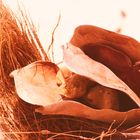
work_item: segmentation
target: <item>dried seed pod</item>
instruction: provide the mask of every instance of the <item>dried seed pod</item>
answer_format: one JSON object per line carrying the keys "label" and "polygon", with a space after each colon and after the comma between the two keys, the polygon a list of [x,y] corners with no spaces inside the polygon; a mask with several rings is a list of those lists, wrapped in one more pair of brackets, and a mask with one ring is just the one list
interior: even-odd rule
{"label": "dried seed pod", "polygon": [[[102,64],[92,59],[86,55],[84,53],[82,50],[76,47],[71,44],[68,44],[67,47],[62,46],[63,52],[63,60],[67,67],[68,68],[75,73],[79,74],[80,75],[84,76],[104,86],[122,91],[122,92],[127,94],[138,106],[139,108],[140,106],[140,99],[134,91],[130,89],[128,85],[127,85],[112,72],[109,68]],[[78,63],[81,62],[83,63]]]}
{"label": "dried seed pod", "polygon": [[139,62],[136,62],[134,66],[133,65],[130,58],[124,53],[109,46],[101,43],[96,43],[98,44],[88,44],[82,47],[82,49],[85,53],[87,55],[91,58],[103,64],[109,68],[123,81],[140,97],[140,87],[139,89],[140,77],[139,66]]}
{"label": "dried seed pod", "polygon": [[91,106],[95,108],[102,109],[108,109],[119,110],[118,92],[119,91],[106,87],[105,87],[101,85],[98,85],[90,89],[88,93],[84,96],[85,101]]}
{"label": "dried seed pod", "polygon": [[[140,96],[140,87],[139,89],[140,77],[139,67],[136,63],[140,61],[140,43],[136,40],[130,37],[106,30],[105,29],[90,25],[83,25],[76,28],[74,33],[70,41],[70,43],[71,43],[76,46],[83,50],[89,57],[103,64],[109,68],[124,82],[136,93],[139,98]],[[134,108],[138,107],[136,105],[132,103],[128,103],[128,106],[132,106],[129,108]],[[125,99],[126,101],[126,97],[122,97],[124,101]]]}
{"label": "dried seed pod", "polygon": [[136,40],[130,37],[113,32],[106,30],[105,29],[90,25],[82,25],[78,27],[75,30],[73,37],[71,38],[70,43],[71,43],[76,46],[81,48],[82,49],[81,47],[87,44],[92,43],[102,43],[107,45],[113,48],[122,52],[128,56],[129,56],[132,61],[135,62],[140,60],[140,43]]}

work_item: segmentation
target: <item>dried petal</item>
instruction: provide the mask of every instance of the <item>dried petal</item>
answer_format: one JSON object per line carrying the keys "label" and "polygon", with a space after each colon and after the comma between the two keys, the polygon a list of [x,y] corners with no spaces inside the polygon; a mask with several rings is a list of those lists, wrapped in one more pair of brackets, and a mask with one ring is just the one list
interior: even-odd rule
{"label": "dried petal", "polygon": [[50,62],[46,62],[38,61],[33,63],[32,63],[20,69],[13,71],[10,75],[14,77],[15,84],[18,96],[23,100],[29,103],[37,105],[43,105],[43,106],[51,104],[57,102],[62,101],[61,95],[59,94],[63,94],[65,91],[63,87],[64,86],[57,85],[58,77],[59,79],[59,83],[61,79],[61,85],[65,84],[64,83],[64,81],[62,79],[61,73],[58,67],[54,64]]}
{"label": "dried petal", "polygon": [[104,65],[90,58],[86,55],[85,55],[83,51],[77,47],[73,46],[72,44],[68,44],[67,47],[62,46],[63,51],[63,55],[64,63],[66,64],[67,68],[71,70],[73,72],[91,79],[104,86],[115,89],[122,91],[125,93],[140,107],[140,100],[138,96],[120,79],[107,67]]}

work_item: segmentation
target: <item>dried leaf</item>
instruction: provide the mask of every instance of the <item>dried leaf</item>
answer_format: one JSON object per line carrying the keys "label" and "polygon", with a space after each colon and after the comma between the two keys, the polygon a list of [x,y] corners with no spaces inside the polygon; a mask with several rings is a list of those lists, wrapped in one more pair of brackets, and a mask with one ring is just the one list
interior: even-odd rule
{"label": "dried leaf", "polygon": [[122,91],[128,95],[140,108],[140,100],[138,96],[120,79],[107,67],[104,65],[90,58],[86,55],[85,55],[83,51],[77,47],[72,45],[73,44],[68,44],[67,47],[62,46],[63,52],[63,57],[64,63],[65,63],[67,68],[73,72],[91,79],[104,86],[115,89]]}
{"label": "dried leaf", "polygon": [[[59,94],[63,94],[65,91],[63,87],[62,87],[64,83],[63,77],[58,67],[54,64],[50,62],[46,62],[38,61],[33,63],[32,63],[20,69],[13,71],[10,75],[14,77],[15,83],[16,88],[18,96],[23,100],[29,103],[37,105],[43,105],[43,106],[51,104],[57,102],[62,101],[61,95]],[[60,79],[58,79],[59,77]],[[61,79],[61,81],[59,80]]]}
{"label": "dried leaf", "polygon": [[73,101],[67,100],[68,101],[64,101],[50,105],[43,107],[38,108],[34,111],[41,113],[42,115],[51,114],[58,114],[69,115],[86,118],[93,120],[97,120],[102,122],[111,123],[114,121],[118,124],[119,122],[119,124],[123,122],[123,123],[132,124],[136,124],[140,123],[140,110],[138,109],[134,109],[127,112],[120,112],[109,109],[105,109],[99,110],[91,108],[81,103]]}

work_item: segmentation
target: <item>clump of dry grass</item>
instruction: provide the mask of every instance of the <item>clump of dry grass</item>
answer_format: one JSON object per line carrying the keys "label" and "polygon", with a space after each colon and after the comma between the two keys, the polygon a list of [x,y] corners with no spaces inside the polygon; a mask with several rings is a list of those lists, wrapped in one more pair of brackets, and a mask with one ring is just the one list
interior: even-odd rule
{"label": "clump of dry grass", "polygon": [[47,57],[43,50],[43,49],[37,35],[34,27],[32,23],[28,20],[26,16],[23,16],[23,12],[21,11],[22,18],[25,22],[26,21],[24,25],[22,23],[18,18],[16,18],[14,14],[1,2],[0,5],[0,84],[0,110],[1,114],[0,119],[1,125],[1,130],[8,131],[21,131],[20,128],[20,124],[16,118],[15,117],[14,112],[18,113],[20,109],[19,102],[15,91],[13,82],[10,78],[9,76],[10,72],[11,72],[16,69],[24,66],[28,64],[37,60],[42,60],[42,57],[40,51],[42,51],[42,53],[47,60]]}
{"label": "clump of dry grass", "polygon": [[[75,140],[79,139],[79,140],[83,139],[88,140],[116,138],[124,138],[124,135],[119,132],[125,130],[123,127],[118,127],[113,124],[105,124],[101,122],[76,117],[60,115],[51,115],[43,116],[39,114],[34,112],[35,106],[29,104],[19,99],[16,93],[12,79],[10,79],[9,74],[12,71],[18,68],[23,67],[35,61],[40,60],[49,60],[40,42],[33,24],[27,17],[22,10],[20,12],[22,20],[17,18],[7,7],[0,3],[0,113],[1,111],[0,118],[0,136],[3,135],[0,139],[11,140],[44,140],[48,139],[51,140],[55,139],[60,140]],[[54,40],[53,37],[52,44]]]}

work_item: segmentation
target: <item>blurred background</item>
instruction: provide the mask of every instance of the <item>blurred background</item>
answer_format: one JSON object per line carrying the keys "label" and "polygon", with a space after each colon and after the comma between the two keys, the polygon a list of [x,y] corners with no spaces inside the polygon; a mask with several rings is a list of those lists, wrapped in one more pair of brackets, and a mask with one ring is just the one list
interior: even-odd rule
{"label": "blurred background", "polygon": [[61,17],[59,25],[55,32],[54,37],[54,44],[55,48],[57,48],[57,51],[55,51],[55,55],[58,59],[60,56],[60,49],[58,49],[62,44],[64,44],[69,41],[72,35],[74,30],[77,26],[85,24],[89,24],[101,27],[106,29],[124,34],[132,37],[138,40],[140,40],[140,33],[139,29],[140,23],[140,18],[138,13],[140,13],[140,0],[17,0],[4,0],[5,3],[17,14],[18,14],[18,3],[22,4],[27,12],[30,16],[37,29],[39,37],[45,49],[47,49],[51,41],[51,38],[52,32],[57,23],[60,14],[62,16]]}

